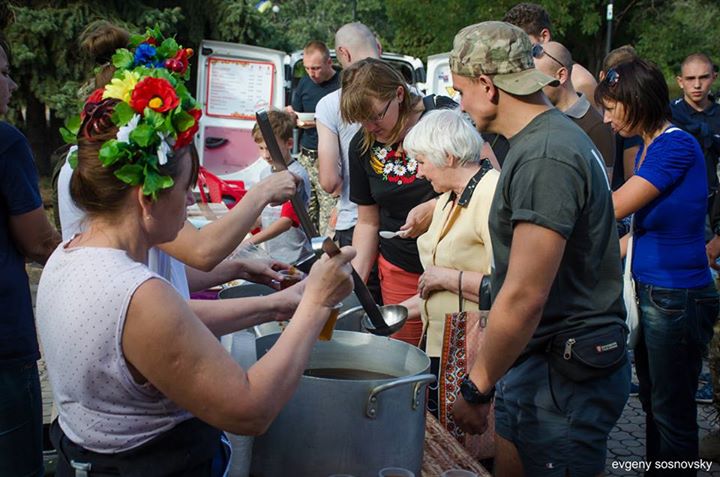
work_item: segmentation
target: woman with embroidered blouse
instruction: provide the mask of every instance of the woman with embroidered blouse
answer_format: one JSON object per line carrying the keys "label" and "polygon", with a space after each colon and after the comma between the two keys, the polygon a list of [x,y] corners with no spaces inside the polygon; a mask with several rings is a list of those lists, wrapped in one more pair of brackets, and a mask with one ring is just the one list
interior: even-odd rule
{"label": "woman with embroidered blouse", "polygon": [[[405,153],[402,142],[406,135],[428,109],[457,106],[451,99],[442,97],[421,97],[411,91],[402,75],[391,66],[380,60],[368,58],[357,62],[342,72],[341,112],[344,122],[360,123],[362,127],[349,145],[350,199],[358,205],[358,219],[353,236],[353,244],[358,254],[353,264],[361,277],[366,280],[373,265],[377,259],[382,297],[385,304],[397,304],[415,295],[419,278],[423,271],[419,258],[415,239],[399,236],[391,239],[379,238],[379,231],[398,231],[406,222],[409,212],[415,207],[437,196],[428,181],[417,176],[417,162]],[[422,322],[417,318],[408,320],[403,328],[392,336],[417,346],[422,333]]]}
{"label": "woman with embroidered blouse", "polygon": [[[446,313],[458,312],[461,299],[463,310],[478,310],[480,287],[483,277],[490,274],[492,251],[488,222],[489,213],[499,174],[491,165],[492,150],[471,124],[456,111],[439,110],[428,112],[408,134],[404,141],[405,151],[418,163],[418,176],[430,182],[435,192],[442,194],[438,197],[430,228],[416,240],[424,272],[419,279],[417,295],[402,303],[409,308],[410,316],[421,316],[426,330],[426,351],[433,364],[433,370],[437,372],[442,349]],[[430,410],[434,411],[433,396],[431,396]]]}

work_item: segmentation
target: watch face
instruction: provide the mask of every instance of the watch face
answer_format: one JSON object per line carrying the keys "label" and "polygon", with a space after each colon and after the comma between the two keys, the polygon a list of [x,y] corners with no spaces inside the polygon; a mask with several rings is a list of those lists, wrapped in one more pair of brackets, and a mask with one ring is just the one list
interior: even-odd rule
{"label": "watch face", "polygon": [[467,377],[461,382],[460,391],[465,401],[471,404],[483,404],[491,402],[494,398],[495,390],[494,385],[487,394],[481,393],[470,379]]}
{"label": "watch face", "polygon": [[474,384],[470,379],[466,377],[462,382],[460,388],[461,393],[463,397],[468,403],[475,404],[479,403],[482,396],[479,392]]}

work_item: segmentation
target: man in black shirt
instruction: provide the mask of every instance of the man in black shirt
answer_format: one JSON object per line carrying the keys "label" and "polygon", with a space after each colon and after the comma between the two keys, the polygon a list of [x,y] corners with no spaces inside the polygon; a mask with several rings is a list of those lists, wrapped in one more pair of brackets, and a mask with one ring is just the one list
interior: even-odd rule
{"label": "man in black shirt", "polygon": [[522,30],[504,22],[485,22],[464,28],[456,35],[450,61],[454,89],[462,95],[461,107],[470,115],[480,130],[502,134],[511,142],[491,206],[489,226],[493,244],[492,303],[484,338],[469,374],[460,384],[461,395],[452,407],[456,422],[467,432],[480,433],[485,431],[490,402],[495,394],[496,476],[523,475],[542,476],[602,474],[605,466],[607,436],[621,414],[629,393],[630,370],[625,347],[626,336],[618,239],[609,182],[591,140],[571,120],[552,107],[541,89],[558,81],[534,69],[530,39]]}
{"label": "man in black shirt", "polygon": [[681,64],[681,72],[677,79],[678,84],[683,91],[683,96],[671,102],[672,122],[677,126],[692,134],[698,141],[703,151],[705,158],[708,183],[709,211],[718,188],[718,180],[717,169],[720,152],[720,106],[709,99],[710,88],[717,76],[713,68],[713,64],[709,57],[701,53],[689,55]]}
{"label": "man in black shirt", "polygon": [[[720,152],[720,106],[710,99],[710,89],[717,76],[713,63],[706,54],[696,53],[686,57],[681,66],[681,73],[676,79],[683,92],[683,97],[670,102],[673,123],[690,133],[698,140],[705,157],[708,182],[709,225],[707,251],[710,264],[713,268],[718,269],[716,261],[720,255],[720,194],[718,194],[718,180],[717,169]],[[720,408],[720,376],[720,325],[716,323],[713,338],[708,349],[709,364],[712,381],[699,388],[696,397],[699,402],[712,402],[717,412]],[[720,457],[720,431],[715,429],[700,441],[700,457],[714,460]]]}
{"label": "man in black shirt", "polygon": [[[325,44],[319,41],[310,41],[303,50],[303,64],[307,73],[300,81],[294,92],[291,106],[287,108],[290,113],[314,113],[317,103],[326,95],[340,88],[339,76],[333,67],[329,50]],[[311,182],[311,194],[308,212],[318,230],[323,235],[326,231],[330,215],[337,199],[323,190],[319,182],[317,159],[318,139],[314,115],[312,119],[298,117],[297,125],[301,130],[299,161],[309,173]]]}

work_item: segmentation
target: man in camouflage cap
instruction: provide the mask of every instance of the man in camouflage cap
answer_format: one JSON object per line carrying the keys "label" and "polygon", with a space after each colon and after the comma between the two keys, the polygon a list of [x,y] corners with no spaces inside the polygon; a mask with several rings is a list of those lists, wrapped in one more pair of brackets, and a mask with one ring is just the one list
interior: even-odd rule
{"label": "man in camouflage cap", "polygon": [[630,371],[625,349],[626,333],[618,239],[610,189],[600,157],[586,133],[551,105],[541,89],[556,80],[534,69],[530,40],[522,30],[504,22],[486,22],[464,28],[456,35],[450,59],[454,87],[461,95],[461,105],[481,130],[505,135],[510,144],[491,209],[489,224],[493,244],[494,266],[492,277],[493,302],[482,346],[452,410],[457,423],[471,434],[485,431],[491,397],[495,392],[496,476],[525,475],[539,476],[596,475],[604,472],[607,436],[622,412],[629,393]]}

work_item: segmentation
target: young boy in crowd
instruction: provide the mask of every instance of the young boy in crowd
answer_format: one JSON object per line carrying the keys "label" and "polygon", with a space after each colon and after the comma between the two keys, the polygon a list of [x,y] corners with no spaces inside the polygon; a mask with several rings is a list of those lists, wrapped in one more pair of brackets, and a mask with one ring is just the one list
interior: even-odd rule
{"label": "young boy in crowd", "polygon": [[[260,218],[262,230],[247,240],[255,245],[265,242],[266,251],[275,259],[287,263],[294,263],[311,251],[307,237],[299,225],[299,221],[290,201],[277,206],[268,205],[263,211]],[[293,130],[295,122],[291,114],[281,111],[273,110],[268,112],[268,117],[288,170],[302,179],[302,186],[297,189],[303,202],[307,205],[310,195],[310,181],[308,173],[302,165],[291,157],[290,152],[293,146]],[[258,125],[255,124],[252,131],[253,138],[258,146],[261,158],[267,162],[267,166],[260,174],[262,179],[274,172],[272,159]]]}

